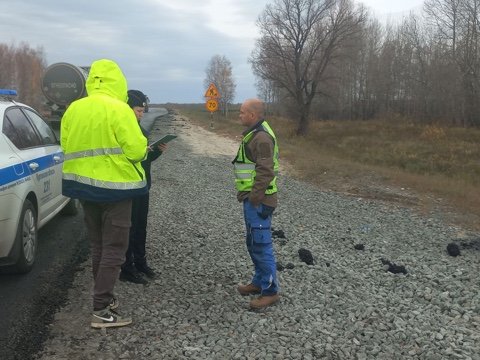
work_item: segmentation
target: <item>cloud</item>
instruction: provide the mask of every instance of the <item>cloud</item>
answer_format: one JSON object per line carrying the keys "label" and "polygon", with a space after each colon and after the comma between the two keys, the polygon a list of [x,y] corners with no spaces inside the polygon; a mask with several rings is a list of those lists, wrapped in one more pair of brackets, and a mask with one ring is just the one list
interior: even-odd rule
{"label": "cloud", "polygon": [[245,39],[250,40],[258,36],[258,32],[255,26],[256,17],[244,11],[246,7],[250,8],[253,2],[243,2],[228,0],[211,0],[210,4],[213,11],[207,13],[207,19],[208,27],[215,31],[219,32],[235,40],[238,39]]}
{"label": "cloud", "polygon": [[[203,82],[206,67],[211,57],[217,54],[224,55],[232,62],[233,74],[237,83],[236,101],[241,101],[245,98],[255,96],[254,79],[248,60],[259,32],[254,24],[264,7],[274,0],[153,0],[135,1],[131,0],[77,1],[45,0],[40,1],[24,0],[9,1],[8,10],[0,12],[0,42],[17,44],[24,42],[34,48],[43,47],[48,63],[67,62],[80,66],[88,65],[98,58],[109,58],[118,62],[126,76],[130,86],[145,91],[153,102],[202,102],[204,93]],[[390,0],[381,2],[385,6],[391,7],[394,2]],[[422,0],[405,0],[413,2]]]}
{"label": "cloud", "polygon": [[359,2],[363,3],[368,7],[372,9],[379,15],[389,15],[396,14],[403,15],[408,14],[409,11],[413,10],[417,10],[422,7],[424,0],[404,0],[400,1],[384,0],[360,0]]}
{"label": "cloud", "polygon": [[0,33],[5,34],[0,42],[17,44],[24,42],[35,48],[42,47],[48,63],[67,62],[83,67],[100,58],[109,58],[118,62],[132,87],[144,90],[154,102],[203,102],[205,69],[211,57],[217,54],[224,55],[232,62],[234,76],[238,78],[237,94],[238,100],[255,95],[254,80],[248,60],[253,47],[256,34],[255,21],[267,1],[198,0],[149,0],[138,2],[131,0],[69,2],[57,0],[44,0],[36,2],[27,0],[17,0],[10,5],[7,12],[0,13]]}

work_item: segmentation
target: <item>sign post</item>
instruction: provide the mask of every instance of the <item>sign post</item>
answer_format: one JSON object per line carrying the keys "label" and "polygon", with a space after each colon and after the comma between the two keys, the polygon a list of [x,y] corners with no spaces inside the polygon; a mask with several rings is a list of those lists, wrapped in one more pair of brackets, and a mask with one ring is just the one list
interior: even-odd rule
{"label": "sign post", "polygon": [[217,100],[220,96],[218,90],[215,85],[214,83],[211,83],[205,93],[204,96],[206,99],[205,107],[210,113],[210,128],[213,128],[213,113],[217,111],[218,109],[218,100]]}

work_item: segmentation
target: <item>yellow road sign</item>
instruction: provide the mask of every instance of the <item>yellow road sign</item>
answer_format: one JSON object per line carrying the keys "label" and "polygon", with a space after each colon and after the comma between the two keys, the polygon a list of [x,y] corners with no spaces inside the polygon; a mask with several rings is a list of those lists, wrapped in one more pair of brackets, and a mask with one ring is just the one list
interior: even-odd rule
{"label": "yellow road sign", "polygon": [[217,111],[218,109],[218,101],[215,99],[209,99],[208,101],[207,99],[205,106],[208,111],[213,112]]}
{"label": "yellow road sign", "polygon": [[219,93],[217,88],[216,88],[215,84],[211,83],[208,88],[206,92],[205,93],[204,97],[213,98],[217,98],[219,97]]}

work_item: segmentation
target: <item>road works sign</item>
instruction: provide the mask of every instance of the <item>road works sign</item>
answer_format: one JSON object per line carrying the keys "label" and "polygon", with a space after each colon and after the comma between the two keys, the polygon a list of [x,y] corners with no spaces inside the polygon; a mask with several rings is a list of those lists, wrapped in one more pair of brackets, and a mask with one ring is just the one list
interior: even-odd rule
{"label": "road works sign", "polygon": [[211,83],[208,88],[206,92],[205,93],[204,97],[211,98],[218,98],[220,97],[219,94],[217,87],[216,88],[215,84]]}
{"label": "road works sign", "polygon": [[213,116],[213,112],[217,111],[218,109],[218,103],[217,99],[221,96],[220,95],[217,88],[216,88],[215,84],[211,83],[205,93],[205,95],[203,96],[207,98],[205,106],[208,111],[210,111],[212,116]]}
{"label": "road works sign", "polygon": [[218,101],[215,99],[208,99],[206,102],[205,106],[208,111],[213,112],[217,111],[218,109]]}

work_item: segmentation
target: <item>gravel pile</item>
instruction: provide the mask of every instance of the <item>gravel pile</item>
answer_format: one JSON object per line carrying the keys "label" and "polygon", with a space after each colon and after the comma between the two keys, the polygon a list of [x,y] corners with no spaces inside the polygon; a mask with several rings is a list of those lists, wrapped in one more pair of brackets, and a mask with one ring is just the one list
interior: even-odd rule
{"label": "gravel pile", "polygon": [[[240,296],[236,290],[237,284],[249,281],[253,269],[244,244],[243,234],[244,228],[241,205],[236,202],[231,161],[234,156],[195,155],[185,139],[196,130],[183,119],[169,115],[156,124],[151,137],[171,131],[181,136],[169,145],[169,150],[153,166],[149,227],[148,254],[150,264],[161,275],[148,286],[119,282],[116,289],[120,302],[119,312],[132,315],[135,323],[129,327],[98,331],[90,328],[90,263],[85,263],[69,293],[69,302],[57,315],[51,327],[51,336],[38,358],[47,359],[374,359],[480,359],[480,250],[474,247],[465,247],[457,258],[450,256],[445,247],[454,241],[461,229],[448,226],[433,218],[424,217],[400,206],[324,192],[315,187],[282,174],[279,181],[279,206],[274,215],[275,242],[282,299],[277,305],[259,313],[248,310],[249,298]],[[299,257],[299,249],[307,250],[313,258],[306,262]],[[388,271],[393,266],[398,272]]]}

